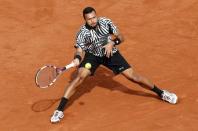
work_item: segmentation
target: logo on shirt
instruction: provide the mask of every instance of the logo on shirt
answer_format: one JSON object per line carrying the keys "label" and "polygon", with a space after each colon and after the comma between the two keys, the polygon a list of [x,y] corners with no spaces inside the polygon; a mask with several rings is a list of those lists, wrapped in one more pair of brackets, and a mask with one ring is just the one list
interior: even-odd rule
{"label": "logo on shirt", "polygon": [[123,70],[125,68],[123,67],[119,67],[119,71]]}

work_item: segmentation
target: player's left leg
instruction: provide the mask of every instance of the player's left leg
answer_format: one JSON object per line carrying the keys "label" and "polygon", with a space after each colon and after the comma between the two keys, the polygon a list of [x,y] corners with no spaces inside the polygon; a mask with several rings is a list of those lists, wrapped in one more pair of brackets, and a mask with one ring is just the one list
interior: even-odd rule
{"label": "player's left leg", "polygon": [[177,102],[177,96],[173,93],[167,92],[169,91],[159,89],[158,87],[153,84],[150,80],[145,77],[142,76],[135,72],[132,68],[129,68],[125,70],[120,74],[122,74],[128,79],[140,85],[145,88],[150,90],[154,92],[160,96],[160,98],[172,104],[176,104]]}
{"label": "player's left leg", "polygon": [[[128,79],[136,83],[141,85],[147,89],[152,90],[154,88],[154,84],[148,79],[142,76],[135,72],[132,68],[129,68],[120,73],[123,75]],[[161,95],[162,91],[158,91],[160,92],[157,94]]]}
{"label": "player's left leg", "polygon": [[171,93],[167,91],[159,89],[158,87],[153,84],[150,80],[145,77],[142,76],[135,72],[133,68],[131,68],[131,67],[121,54],[118,52],[116,52],[111,58],[107,58],[104,64],[102,65],[104,65],[110,69],[116,74],[122,73],[121,74],[123,75],[128,79],[140,85],[145,88],[154,92],[160,96],[160,98],[164,100],[169,102],[170,103],[175,104],[177,101],[177,96],[173,93]]}

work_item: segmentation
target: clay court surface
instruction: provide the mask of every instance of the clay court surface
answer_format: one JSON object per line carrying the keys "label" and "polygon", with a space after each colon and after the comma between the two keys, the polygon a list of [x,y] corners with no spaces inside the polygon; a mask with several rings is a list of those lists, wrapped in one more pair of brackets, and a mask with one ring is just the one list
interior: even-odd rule
{"label": "clay court surface", "polygon": [[[99,0],[95,1],[81,0],[0,0],[0,73],[1,71],[0,80],[0,130],[3,131],[198,131],[198,113],[198,51],[198,0],[124,0],[120,1],[114,0]],[[46,64],[53,64],[57,66],[63,66],[69,63],[73,59],[75,36],[79,28],[83,24],[82,9],[89,5],[95,7],[97,11],[98,16],[105,16],[111,18],[118,27],[125,37],[125,42],[119,46],[120,51],[137,72],[151,80],[160,87],[176,93],[179,97],[179,103],[176,105],[171,105],[158,99],[154,93],[146,90],[135,84],[130,82],[120,75],[114,76],[112,72],[101,66],[96,72],[95,77],[89,77],[80,87],[79,91],[72,97],[68,106],[65,111],[65,117],[59,124],[51,124],[49,120],[54,110],[57,106],[63,94],[64,88],[70,81],[75,74],[75,69],[72,69],[59,78],[53,87],[46,89],[41,89],[35,86],[34,80],[34,76],[38,68]]]}

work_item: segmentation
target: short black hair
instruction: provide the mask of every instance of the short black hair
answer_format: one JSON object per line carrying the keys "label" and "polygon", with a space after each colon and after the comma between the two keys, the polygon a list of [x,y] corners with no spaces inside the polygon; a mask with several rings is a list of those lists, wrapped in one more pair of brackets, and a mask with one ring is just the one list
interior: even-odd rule
{"label": "short black hair", "polygon": [[85,14],[91,13],[93,11],[96,13],[95,9],[92,7],[87,7],[83,9],[83,16],[85,20]]}

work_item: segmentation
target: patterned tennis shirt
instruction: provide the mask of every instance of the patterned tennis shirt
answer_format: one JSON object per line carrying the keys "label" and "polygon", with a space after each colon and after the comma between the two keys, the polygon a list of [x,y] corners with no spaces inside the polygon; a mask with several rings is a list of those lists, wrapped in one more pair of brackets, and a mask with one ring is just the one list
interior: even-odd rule
{"label": "patterned tennis shirt", "polygon": [[[101,57],[105,56],[104,51],[104,50],[103,46],[109,42],[111,38],[111,34],[116,34],[118,33],[118,29],[117,28],[110,19],[103,17],[99,17],[98,19],[98,23],[96,27],[94,28],[92,28],[86,24],[82,25],[80,29],[76,36],[76,42],[75,46],[76,48],[80,48],[86,52],[92,53],[93,55]],[[113,49],[113,53],[117,52],[117,49],[114,45]]]}

